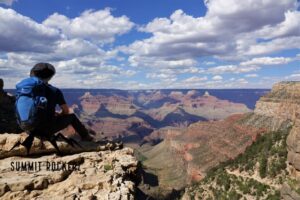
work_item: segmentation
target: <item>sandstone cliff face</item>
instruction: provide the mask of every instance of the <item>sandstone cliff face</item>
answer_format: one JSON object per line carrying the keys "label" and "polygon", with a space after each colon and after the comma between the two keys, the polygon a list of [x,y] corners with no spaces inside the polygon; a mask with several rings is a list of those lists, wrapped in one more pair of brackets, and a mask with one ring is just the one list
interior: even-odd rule
{"label": "sandstone cliff face", "polygon": [[[288,155],[287,159],[288,163],[288,168],[291,174],[291,178],[300,181],[300,82],[282,82],[274,85],[271,92],[266,95],[259,100],[256,105],[255,114],[271,117],[280,124],[285,120],[290,122],[294,125],[287,139],[288,151]],[[284,199],[300,199],[300,194],[295,193],[292,189],[288,184],[284,184],[282,190],[282,195]]]}
{"label": "sandstone cliff face", "polygon": [[[0,199],[70,199],[104,199],[108,200],[115,199],[117,200],[122,199],[135,199],[135,181],[137,178],[138,163],[133,155],[133,150],[128,148],[121,149],[120,146],[110,144],[104,145],[97,145],[93,143],[83,143],[83,148],[73,149],[63,142],[57,142],[61,151],[66,154],[75,153],[75,154],[59,157],[53,153],[53,149],[48,142],[43,142],[35,138],[31,151],[31,155],[37,155],[33,157],[18,157],[25,152],[24,147],[20,147],[11,152],[7,152],[15,143],[24,138],[24,135],[6,134],[0,136],[1,157],[0,164]],[[26,168],[24,163],[36,163],[35,167],[31,168]],[[42,163],[39,169],[37,163]],[[62,167],[65,163],[65,168]]]}
{"label": "sandstone cliff face", "polygon": [[257,114],[265,116],[269,116],[275,118],[279,118],[279,119],[295,121],[297,117],[296,114],[299,113],[300,109],[300,83],[298,82],[282,82],[274,85],[270,93],[269,93],[263,97],[257,102],[256,107],[254,112]]}
{"label": "sandstone cliff face", "polygon": [[[282,83],[275,84],[270,93],[260,98],[256,105],[254,112],[244,115],[237,123],[243,126],[248,126],[262,129],[265,133],[270,131],[287,130],[292,126],[291,130],[288,134],[286,141],[288,154],[287,157],[287,168],[288,174],[282,185],[282,181],[276,189],[280,189],[281,198],[285,200],[300,200],[300,82],[280,82]],[[271,184],[264,179],[258,180],[258,182],[266,184]],[[249,177],[256,179],[257,177],[248,174]],[[197,191],[197,187],[196,189],[191,189],[192,192]],[[240,175],[238,172],[234,175]],[[245,173],[241,175],[245,177]],[[205,187],[205,183],[201,183]],[[229,174],[230,177],[233,174]],[[244,193],[240,193],[241,196]]]}
{"label": "sandstone cliff face", "polygon": [[290,165],[291,169],[291,172],[293,176],[299,178],[300,180],[300,118],[296,120],[295,119],[295,123],[287,139],[288,151],[288,161]]}
{"label": "sandstone cliff face", "polygon": [[297,117],[297,113],[299,112],[300,108],[300,83],[296,82],[282,82],[274,85],[271,91],[267,94],[259,99],[256,104],[254,112],[250,115],[248,117],[244,122],[250,125],[251,124],[257,127],[264,127],[270,131],[274,131],[282,129],[286,129],[286,128],[294,123]]}
{"label": "sandstone cliff face", "polygon": [[284,184],[281,191],[283,199],[288,200],[300,200],[300,117],[299,112],[300,110],[298,110],[295,118],[294,125],[287,139],[288,153],[287,162],[288,160],[288,169],[290,173],[291,179],[289,182]]}

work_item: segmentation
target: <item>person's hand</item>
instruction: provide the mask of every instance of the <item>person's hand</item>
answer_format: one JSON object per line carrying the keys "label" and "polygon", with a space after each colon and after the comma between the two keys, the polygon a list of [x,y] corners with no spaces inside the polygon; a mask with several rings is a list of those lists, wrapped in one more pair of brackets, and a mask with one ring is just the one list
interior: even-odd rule
{"label": "person's hand", "polygon": [[70,112],[69,108],[67,104],[62,104],[64,105],[60,105],[62,115],[69,114]]}

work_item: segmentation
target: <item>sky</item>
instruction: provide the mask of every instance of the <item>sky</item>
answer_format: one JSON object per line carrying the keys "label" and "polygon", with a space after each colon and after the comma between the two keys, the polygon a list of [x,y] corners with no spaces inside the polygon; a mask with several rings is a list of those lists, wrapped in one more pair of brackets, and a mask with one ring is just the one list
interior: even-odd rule
{"label": "sky", "polygon": [[224,89],[231,88],[271,88],[273,84],[282,81],[300,81],[300,14],[299,1],[295,0],[242,0],[94,0],[0,0],[0,78],[4,79],[6,88],[14,88],[17,82],[27,77],[31,68],[38,62],[47,62],[53,64],[56,69],[56,74],[50,83],[55,86],[63,88],[88,88],[141,89],[189,89],[212,88]]}

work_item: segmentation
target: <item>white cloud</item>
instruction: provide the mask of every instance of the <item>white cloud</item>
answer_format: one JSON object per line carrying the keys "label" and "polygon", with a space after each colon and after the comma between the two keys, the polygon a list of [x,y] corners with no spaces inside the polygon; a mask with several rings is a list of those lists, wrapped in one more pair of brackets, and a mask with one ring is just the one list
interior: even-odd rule
{"label": "white cloud", "polygon": [[251,65],[273,65],[286,64],[292,61],[293,60],[292,58],[280,57],[260,57],[258,58],[254,58],[251,60],[240,63],[240,65],[244,66]]}
{"label": "white cloud", "polygon": [[[9,77],[6,85],[13,88],[17,81],[27,76],[32,66],[39,62],[50,62],[56,67],[58,72],[53,81],[57,85],[63,87],[90,87],[94,88],[103,85],[109,88],[109,84],[121,78],[126,78],[134,76],[138,70],[131,70],[125,67],[117,66],[108,63],[114,59],[119,59],[117,50],[104,50],[99,47],[99,43],[104,43],[113,41],[116,35],[122,34],[128,31],[132,28],[133,24],[127,17],[123,16],[114,18],[111,14],[109,9],[97,11],[87,11],[83,13],[78,17],[73,19],[69,19],[61,15],[55,14],[51,16],[42,24],[22,15],[11,9],[5,9],[0,7],[0,52],[3,52],[0,58],[0,73]],[[59,27],[55,27],[53,23],[50,19],[54,20],[55,16],[62,24],[64,28],[69,28],[71,35],[67,35]],[[95,20],[100,23],[94,23],[94,29],[86,30]],[[66,27],[66,19],[70,24]],[[75,27],[80,26],[82,32]],[[101,29],[96,27],[101,25]],[[103,81],[107,81],[104,85]]]}
{"label": "white cloud", "polygon": [[116,36],[126,33],[131,30],[134,25],[127,16],[115,17],[111,15],[111,10],[107,8],[107,9],[95,11],[93,10],[89,10],[85,11],[78,17],[71,19],[61,14],[55,13],[47,18],[43,23],[46,26],[58,29],[69,38],[81,38],[87,40],[91,40],[94,42],[101,44],[106,43],[110,43],[114,41]]}
{"label": "white cloud", "polygon": [[216,74],[232,73],[234,74],[245,73],[259,70],[260,68],[261,67],[253,66],[246,66],[229,65],[223,65],[225,66],[220,66],[209,68],[207,71],[207,73]]}
{"label": "white cloud", "polygon": [[213,76],[212,79],[213,80],[218,81],[223,80],[223,77],[219,75],[215,75],[217,76]]}
{"label": "white cloud", "polygon": [[55,52],[47,56],[43,54],[37,54],[27,53],[29,54],[21,53],[11,53],[7,54],[7,59],[0,59],[0,74],[10,77],[7,81],[6,85],[11,88],[13,88],[16,82],[29,75],[29,72],[32,66],[38,62],[45,61],[49,62],[55,66],[57,73],[52,82],[59,87],[72,87],[97,88],[103,86],[110,87],[109,84],[113,85],[116,80],[134,76],[137,72],[126,68],[108,64],[106,59],[110,59],[110,55],[106,55],[105,51],[101,57],[99,53],[84,55],[72,58],[68,56],[57,60],[47,60],[56,57]]}
{"label": "white cloud", "polygon": [[247,55],[253,56],[254,55],[263,55],[284,50],[293,49],[299,49],[300,40],[300,36],[292,36],[294,37],[278,38],[270,41],[264,42],[263,42],[251,45],[249,47],[247,50],[245,50],[244,54]]}
{"label": "white cloud", "polygon": [[212,61],[206,61],[202,63],[205,65],[215,65],[216,63]]}
{"label": "white cloud", "polygon": [[293,74],[289,76],[292,78],[296,78],[294,77],[300,78],[300,74]]}
{"label": "white cloud", "polygon": [[5,9],[0,7],[0,52],[24,51],[33,52],[49,52],[55,48],[56,42],[61,39],[60,33],[56,29],[50,28],[38,23],[27,17],[23,16],[19,14],[15,11],[11,9]]}
{"label": "white cloud", "polygon": [[164,83],[164,84],[167,83],[169,84],[174,82],[177,81],[177,76],[174,74],[158,73],[147,73],[146,76],[146,78],[151,79],[157,79]]}
{"label": "white cloud", "polygon": [[291,74],[287,76],[284,77],[285,80],[296,81],[300,81],[300,73],[294,73],[296,74]]}
{"label": "white cloud", "polygon": [[196,60],[192,59],[187,59],[161,60],[148,57],[130,56],[128,60],[131,66],[138,67],[144,67],[159,68],[163,66],[165,68],[175,68],[182,67],[180,68],[189,67],[193,67],[197,65],[197,64]]}
{"label": "white cloud", "polygon": [[291,9],[297,9],[297,1],[293,0],[286,0],[280,1],[266,0],[262,1],[252,0],[246,0],[242,1],[238,0],[229,0],[225,1],[221,0],[206,0],[206,5],[208,9],[207,17],[217,17],[219,20],[219,28],[223,27],[227,30],[234,30],[234,32],[247,32],[251,31],[256,30],[266,25],[276,24],[282,21],[284,17],[285,12]]}
{"label": "white cloud", "polygon": [[[299,49],[300,39],[299,23],[300,18],[296,0],[283,0],[279,1],[269,0],[242,0],[206,0],[207,12],[203,17],[194,17],[180,10],[175,11],[169,18],[156,18],[147,24],[138,27],[139,31],[150,33],[150,37],[136,41],[129,45],[115,48],[113,42],[119,35],[127,33],[135,26],[127,16],[114,17],[110,9],[85,11],[77,17],[70,18],[61,14],[55,13],[48,17],[43,23],[39,23],[10,9],[0,8],[0,52],[4,52],[0,57],[0,75],[7,75],[11,84],[21,76],[27,75],[29,70],[36,62],[45,61],[53,63],[59,72],[52,82],[64,87],[123,88],[186,88],[190,87],[199,88],[223,88],[253,86],[260,84],[270,86],[274,79],[266,83],[258,72],[264,65],[273,65],[286,64],[300,58],[271,57],[267,54],[289,49]],[[246,74],[225,81],[222,74],[242,74]],[[127,79],[138,73],[146,80],[133,81]],[[244,78],[253,78],[260,77],[256,84],[250,83]],[[288,78],[295,79],[299,73],[295,72]],[[181,80],[182,73],[187,79]],[[212,60],[215,62],[205,62],[205,60]],[[206,76],[212,76],[209,81]],[[122,55],[120,51],[128,55]]]}
{"label": "white cloud", "polygon": [[268,0],[263,1],[253,0],[247,0],[243,1],[237,0],[230,0],[226,1],[220,0],[210,0],[205,2],[208,10],[205,16],[197,18],[186,14],[181,10],[177,10],[168,18],[156,18],[151,22],[139,28],[140,31],[152,33],[152,37],[142,40],[136,41],[127,47],[121,50],[131,55],[130,59],[135,61],[134,66],[146,65],[151,66],[157,63],[171,62],[183,59],[194,59],[205,56],[214,56],[220,58],[236,58],[237,55],[242,56],[247,54],[252,55],[253,51],[257,53],[263,53],[263,51],[256,51],[256,47],[251,47],[256,44],[256,39],[247,35],[248,33],[252,36],[257,31],[262,29],[267,26],[273,27],[285,20],[285,13],[289,11],[296,11],[297,7],[297,0],[291,0],[278,1]]}
{"label": "white cloud", "polygon": [[240,84],[247,84],[248,82],[246,79],[242,78],[238,79],[235,81]]}
{"label": "white cloud", "polygon": [[259,76],[256,74],[246,74],[245,77],[250,78],[255,78]]}
{"label": "white cloud", "polygon": [[202,82],[207,80],[209,79],[205,76],[203,77],[193,76],[191,77],[186,79],[181,82],[184,83],[195,83]]}
{"label": "white cloud", "polygon": [[271,39],[281,37],[300,36],[300,29],[299,25],[300,21],[300,15],[299,11],[287,11],[285,14],[285,20],[282,22],[274,26],[267,26],[262,29],[263,30],[258,31],[258,33],[262,38],[267,39]]}
{"label": "white cloud", "polygon": [[160,73],[150,73],[146,74],[147,79],[148,78],[155,79],[162,79],[173,78],[174,76],[175,75]]}

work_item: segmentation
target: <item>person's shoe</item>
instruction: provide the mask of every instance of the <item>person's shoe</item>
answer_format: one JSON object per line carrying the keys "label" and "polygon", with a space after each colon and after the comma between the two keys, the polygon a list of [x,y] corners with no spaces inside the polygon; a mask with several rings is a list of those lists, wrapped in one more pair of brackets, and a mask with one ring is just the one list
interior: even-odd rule
{"label": "person's shoe", "polygon": [[89,135],[91,135],[95,136],[96,134],[96,132],[94,130],[90,129],[88,129],[88,130]]}

